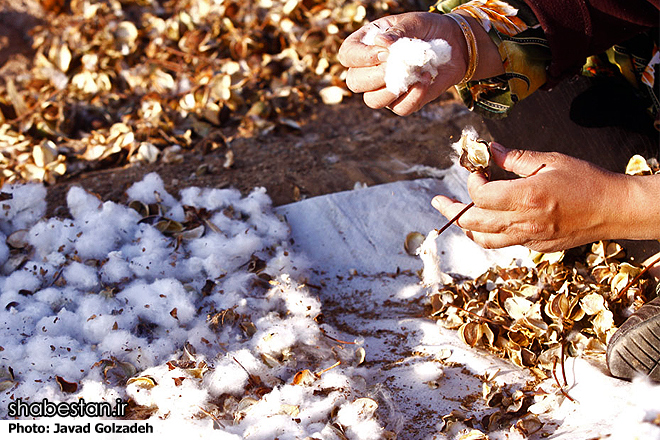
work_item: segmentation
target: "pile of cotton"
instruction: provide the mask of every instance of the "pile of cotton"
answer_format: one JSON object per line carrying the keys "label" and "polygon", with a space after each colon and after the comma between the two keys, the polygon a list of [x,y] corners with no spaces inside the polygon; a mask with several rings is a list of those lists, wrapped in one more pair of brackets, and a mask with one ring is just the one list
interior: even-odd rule
{"label": "pile of cotton", "polygon": [[128,417],[185,421],[196,429],[219,429],[229,438],[269,439],[320,438],[377,438],[385,431],[373,410],[358,416],[361,406],[353,403],[370,401],[360,367],[362,347],[335,341],[336,330],[315,320],[322,312],[320,302],[302,282],[306,264],[304,258],[291,252],[288,224],[272,212],[270,199],[261,188],[244,197],[237,190],[186,188],[176,198],[165,191],[161,178],[151,173],[127,191],[131,207],[101,200],[79,188],[71,188],[66,201],[71,218],[45,218],[45,188],[35,185],[3,187],[0,223],[0,326],[0,418],[7,418],[8,403],[16,400],[70,402],[83,398],[89,402],[131,401]]}

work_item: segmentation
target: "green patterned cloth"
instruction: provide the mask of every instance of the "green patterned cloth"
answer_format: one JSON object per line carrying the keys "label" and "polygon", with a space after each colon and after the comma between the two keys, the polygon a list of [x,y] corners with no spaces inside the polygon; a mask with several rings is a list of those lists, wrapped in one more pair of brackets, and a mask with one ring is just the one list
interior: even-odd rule
{"label": "green patterned cloth", "polygon": [[[441,0],[431,7],[431,12],[446,13],[458,8],[466,12],[478,20],[498,47],[505,71],[504,75],[477,81],[471,81],[463,86],[456,86],[459,94],[469,108],[491,118],[505,117],[515,103],[525,98],[546,84],[547,80],[547,68],[551,61],[550,47],[543,30],[531,9],[523,1],[513,0],[502,1],[498,0]],[[658,86],[657,73],[654,68],[660,60],[659,49],[650,35],[641,35],[624,44],[616,46],[605,54],[589,57],[582,72],[588,75],[622,75],[640,91],[647,103],[649,113],[658,121]]]}

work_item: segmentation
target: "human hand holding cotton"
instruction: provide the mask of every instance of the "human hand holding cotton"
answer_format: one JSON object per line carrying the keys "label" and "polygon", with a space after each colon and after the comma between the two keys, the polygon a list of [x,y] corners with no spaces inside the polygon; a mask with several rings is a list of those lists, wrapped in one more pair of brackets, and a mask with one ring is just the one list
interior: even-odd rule
{"label": "human hand holding cotton", "polygon": [[[433,39],[429,41],[416,38],[403,37],[394,42],[389,48],[385,76],[386,89],[397,96],[407,93],[411,86],[423,80],[423,74],[428,73],[433,81],[438,74],[441,66],[451,60],[451,47],[444,39]],[[378,27],[374,26],[367,31],[361,42],[367,45],[374,45],[376,36],[383,32]]]}

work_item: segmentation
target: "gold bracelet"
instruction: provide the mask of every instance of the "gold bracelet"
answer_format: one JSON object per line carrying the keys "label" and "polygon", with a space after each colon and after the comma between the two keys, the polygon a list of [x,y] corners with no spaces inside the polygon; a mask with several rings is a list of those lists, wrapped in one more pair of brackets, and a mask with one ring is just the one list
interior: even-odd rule
{"label": "gold bracelet", "polygon": [[453,13],[447,13],[446,15],[455,21],[459,26],[465,38],[467,44],[468,56],[469,59],[467,69],[465,75],[458,85],[463,86],[470,80],[471,80],[476,70],[478,63],[478,53],[475,34],[468,22],[462,15]]}

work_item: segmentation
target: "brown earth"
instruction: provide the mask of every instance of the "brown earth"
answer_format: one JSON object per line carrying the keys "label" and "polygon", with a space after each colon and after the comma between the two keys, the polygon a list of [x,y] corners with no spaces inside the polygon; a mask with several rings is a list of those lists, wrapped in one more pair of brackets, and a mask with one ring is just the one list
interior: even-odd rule
{"label": "brown earth", "polygon": [[[411,166],[419,164],[443,169],[452,164],[446,153],[452,140],[466,124],[481,124],[481,120],[448,97],[432,105],[426,113],[402,119],[386,110],[375,111],[366,107],[357,96],[335,106],[316,105],[300,123],[300,129],[279,128],[266,135],[237,138],[213,150],[210,142],[207,148],[201,146],[185,152],[183,162],[176,164],[130,165],[125,167],[100,170],[62,179],[49,188],[49,209],[54,212],[64,205],[67,189],[75,184],[100,195],[103,200],[122,201],[125,190],[147,173],[156,172],[162,177],[169,192],[176,194],[178,189],[191,186],[224,188],[235,187],[246,193],[255,187],[264,186],[276,206],[304,198],[351,189],[358,183],[370,185],[420,177],[419,173],[405,173]],[[234,163],[228,168],[224,167],[228,149],[234,153]],[[433,120],[438,114],[447,120]]]}
{"label": "brown earth", "polygon": [[[451,164],[447,149],[465,125],[473,125],[482,133],[486,132],[482,119],[469,111],[449,92],[420,113],[406,118],[399,117],[386,110],[373,110],[366,107],[359,97],[351,97],[332,107],[317,102],[298,122],[299,128],[280,126],[267,134],[211,140],[183,153],[183,161],[175,164],[157,163],[149,165],[135,164],[116,167],[106,165],[95,171],[64,176],[48,189],[49,215],[66,215],[66,193],[71,186],[78,185],[99,195],[102,200],[124,201],[126,189],[149,172],[157,172],[164,181],[167,190],[176,195],[178,189],[191,186],[210,187],[235,187],[246,193],[255,187],[264,186],[276,206],[305,198],[354,188],[357,183],[369,185],[420,177],[420,173],[405,173],[412,165],[423,165],[443,169]],[[44,11],[32,0],[0,0],[0,76],[9,77],[19,75],[29,66],[33,52],[29,43],[29,29],[47,19]],[[234,154],[234,162],[228,169],[224,166],[228,149]]]}

